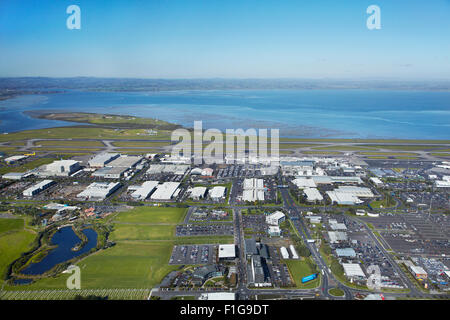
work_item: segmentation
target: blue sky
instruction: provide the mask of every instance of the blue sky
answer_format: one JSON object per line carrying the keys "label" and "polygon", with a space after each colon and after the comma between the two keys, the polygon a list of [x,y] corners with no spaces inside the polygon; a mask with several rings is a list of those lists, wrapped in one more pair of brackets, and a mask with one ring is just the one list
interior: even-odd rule
{"label": "blue sky", "polygon": [[[88,76],[111,77],[178,78],[347,78],[450,79],[450,0],[382,0],[333,1],[267,0],[95,0],[0,0],[0,76]],[[66,8],[74,3],[81,8],[81,30],[67,30],[66,25]],[[366,8],[373,3],[381,8],[381,30],[367,30],[366,25]]]}

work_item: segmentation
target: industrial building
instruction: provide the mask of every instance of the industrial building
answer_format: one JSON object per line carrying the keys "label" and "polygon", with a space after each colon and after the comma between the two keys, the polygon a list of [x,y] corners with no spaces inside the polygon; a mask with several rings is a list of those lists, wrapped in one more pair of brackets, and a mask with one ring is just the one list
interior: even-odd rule
{"label": "industrial building", "polygon": [[118,158],[121,155],[118,153],[102,153],[97,155],[90,160],[88,161],[88,165],[92,168],[101,168],[105,167],[105,165]]}
{"label": "industrial building", "polygon": [[174,164],[151,164],[149,168],[146,173],[147,175],[164,174],[162,173],[169,174],[180,175],[184,175],[186,172],[190,167],[189,165],[179,164],[178,165]]}
{"label": "industrial building", "polygon": [[226,187],[222,186],[216,186],[209,190],[209,194],[208,192],[210,198],[215,201],[219,201],[225,198],[225,195]]}
{"label": "industrial building", "polygon": [[23,191],[23,196],[27,197],[31,197],[41,192],[46,189],[47,189],[55,183],[53,180],[44,180]]}
{"label": "industrial building", "polygon": [[314,179],[310,178],[309,178],[300,177],[295,179],[291,182],[294,183],[298,188],[302,189],[307,188],[316,188],[317,186],[315,182],[314,183]]}
{"label": "industrial building", "polygon": [[371,177],[370,179],[375,186],[378,187],[382,187],[384,184],[379,178],[375,177]]}
{"label": "industrial building", "polygon": [[95,182],[91,184],[86,188],[86,189],[77,195],[78,198],[86,199],[87,200],[93,200],[98,201],[103,200],[106,198],[119,188],[122,185],[118,182],[113,182],[109,183],[105,182]]}
{"label": "industrial building", "polygon": [[292,259],[299,259],[299,257],[294,246],[291,244],[289,247],[289,249],[292,255]]}
{"label": "industrial building", "polygon": [[284,213],[280,211],[276,211],[276,212],[270,214],[266,216],[266,223],[270,225],[272,225],[279,226],[284,220],[285,222],[285,215]]}
{"label": "industrial building", "polygon": [[228,260],[232,260],[236,258],[236,248],[234,244],[225,244],[223,245],[219,245],[218,252],[218,256],[219,260],[221,259]]}
{"label": "industrial building", "polygon": [[131,195],[131,197],[137,200],[143,200],[147,199],[156,188],[159,183],[158,181],[145,181],[140,187],[136,188],[136,189]]}
{"label": "industrial building", "polygon": [[111,179],[121,179],[124,175],[128,168],[124,167],[111,167],[107,166],[100,169],[99,169],[92,174],[93,177]]}
{"label": "industrial building", "polygon": [[280,250],[281,255],[283,259],[289,259],[289,254],[286,247],[281,247]]}
{"label": "industrial building", "polygon": [[348,239],[347,235],[345,232],[335,231],[328,231],[328,236],[331,244],[341,242],[349,240]]}
{"label": "industrial building", "polygon": [[81,167],[78,161],[70,160],[57,160],[50,164],[46,165],[45,170],[40,172],[39,173],[40,176],[69,176],[81,169]]}
{"label": "industrial building", "polygon": [[207,190],[207,188],[205,187],[195,187],[193,188],[188,190],[188,191],[190,195],[188,196],[194,200],[199,200],[204,198],[206,194]]}
{"label": "industrial building", "polygon": [[409,269],[412,274],[413,274],[416,279],[426,279],[428,276],[427,272],[421,267],[419,266],[412,265],[408,267],[410,268]]}
{"label": "industrial building", "polygon": [[362,280],[366,279],[366,277],[360,265],[356,263],[343,263],[342,265],[344,269],[344,273],[346,277],[350,279],[351,281],[356,280]]}
{"label": "industrial building", "polygon": [[303,191],[305,194],[307,198],[307,201],[310,202],[322,201],[323,199],[322,195],[320,193],[317,188],[304,188]]}
{"label": "industrial building", "polygon": [[179,182],[165,182],[162,184],[157,186],[157,188],[151,196],[152,201],[153,200],[168,200],[173,199],[171,198],[175,196],[179,193],[177,191],[180,184]]}
{"label": "industrial building", "polygon": [[127,155],[129,156],[120,155],[122,156],[116,158],[107,164],[108,167],[116,167],[131,168],[137,165],[143,158],[142,156],[135,156]]}
{"label": "industrial building", "polygon": [[20,180],[28,175],[28,173],[26,172],[9,172],[11,173],[7,173],[2,176],[3,179],[14,180]]}
{"label": "industrial building", "polygon": [[4,159],[4,161],[8,164],[13,164],[20,161],[25,159],[29,157],[28,156],[22,155],[14,155],[16,156],[12,156]]}

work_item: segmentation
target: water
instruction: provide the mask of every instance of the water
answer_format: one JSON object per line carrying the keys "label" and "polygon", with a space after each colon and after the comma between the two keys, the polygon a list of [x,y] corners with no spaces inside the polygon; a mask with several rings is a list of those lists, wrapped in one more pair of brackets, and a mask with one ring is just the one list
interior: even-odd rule
{"label": "water", "polygon": [[0,132],[8,132],[58,126],[75,125],[69,122],[33,119],[21,112],[31,110],[39,110],[69,112],[88,112],[130,115],[155,118],[191,127],[194,120],[203,120],[203,129],[216,128],[223,130],[230,128],[280,128],[280,135],[286,137],[319,138],[323,137],[344,138],[383,138],[428,139],[449,139],[450,119],[450,92],[363,90],[225,90],[205,91],[180,91],[149,93],[109,92],[91,92],[71,91],[64,93],[23,96],[0,102]]}
{"label": "water", "polygon": [[70,226],[61,229],[54,234],[51,240],[51,243],[58,246],[50,251],[40,262],[31,264],[20,272],[23,274],[32,275],[39,275],[49,270],[58,264],[69,260],[89,251],[97,245],[97,233],[92,229],[86,229],[82,231],[87,237],[88,241],[79,251],[72,251],[71,249],[81,242],[81,241]]}

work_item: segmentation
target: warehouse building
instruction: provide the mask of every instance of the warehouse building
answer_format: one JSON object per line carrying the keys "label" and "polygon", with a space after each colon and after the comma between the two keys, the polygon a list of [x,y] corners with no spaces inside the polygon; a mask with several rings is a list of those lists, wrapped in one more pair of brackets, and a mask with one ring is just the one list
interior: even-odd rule
{"label": "warehouse building", "polygon": [[121,156],[115,159],[108,163],[108,167],[118,167],[131,168],[137,165],[143,158],[142,156],[127,156],[121,155]]}
{"label": "warehouse building", "polygon": [[137,200],[144,200],[148,198],[156,188],[159,183],[158,181],[145,181],[142,185],[135,190],[131,195],[131,197]]}
{"label": "warehouse building", "polygon": [[310,202],[322,201],[323,199],[322,195],[320,193],[317,188],[304,188],[303,191],[307,197],[307,201]]}
{"label": "warehouse building", "polygon": [[90,160],[88,161],[88,165],[92,168],[102,168],[112,161],[118,158],[121,155],[118,153],[102,153],[97,155]]}
{"label": "warehouse building", "polygon": [[350,279],[352,282],[356,280],[362,280],[366,279],[366,277],[360,265],[356,263],[343,263],[342,265],[344,269],[344,273],[346,277]]}
{"label": "warehouse building", "polygon": [[289,259],[289,254],[286,248],[287,247],[281,247],[280,250],[281,255],[283,259]]}
{"label": "warehouse building", "polygon": [[45,167],[45,171],[39,172],[39,175],[44,176],[69,176],[81,169],[81,167],[78,161],[70,160],[57,160],[50,164],[49,164]]}
{"label": "warehouse building", "polygon": [[78,198],[89,200],[100,201],[105,199],[106,198],[118,189],[121,185],[119,182],[113,182],[109,183],[105,182],[95,182],[91,184],[86,188],[86,189],[77,195]]}
{"label": "warehouse building", "polygon": [[44,180],[23,191],[23,196],[27,197],[31,197],[47,189],[55,183],[53,180]]}
{"label": "warehouse building", "polygon": [[30,173],[24,172],[9,172],[11,173],[7,173],[2,176],[3,179],[14,180],[20,180],[28,175]]}
{"label": "warehouse building", "polygon": [[375,186],[378,187],[382,187],[384,184],[379,178],[375,177],[371,177],[370,179]]}
{"label": "warehouse building", "polygon": [[179,182],[165,182],[162,184],[157,186],[157,188],[151,196],[152,201],[153,200],[168,200],[172,199],[173,196],[175,196],[177,190],[180,184]]}
{"label": "warehouse building", "polygon": [[209,190],[209,194],[208,192],[210,198],[215,201],[219,201],[225,198],[226,188],[227,187],[221,186],[216,186]]}
{"label": "warehouse building", "polygon": [[111,179],[121,179],[124,175],[128,168],[124,167],[111,167],[107,166],[100,169],[99,169],[92,174],[93,177]]}
{"label": "warehouse building", "polygon": [[329,239],[331,244],[343,242],[348,240],[347,234],[345,232],[335,231],[329,231],[328,234]]}
{"label": "warehouse building", "polygon": [[292,259],[299,259],[299,257],[294,246],[291,244],[289,247],[289,249],[292,255]]}
{"label": "warehouse building", "polygon": [[152,164],[149,168],[146,173],[147,175],[164,174],[184,175],[190,167],[189,165],[179,164]]}
{"label": "warehouse building", "polygon": [[207,188],[205,187],[195,187],[187,191],[190,193],[189,197],[194,200],[198,200],[202,199],[206,196]]}
{"label": "warehouse building", "polygon": [[22,155],[16,155],[4,159],[4,161],[8,164],[13,164],[20,161],[24,160],[29,157],[28,156]]}

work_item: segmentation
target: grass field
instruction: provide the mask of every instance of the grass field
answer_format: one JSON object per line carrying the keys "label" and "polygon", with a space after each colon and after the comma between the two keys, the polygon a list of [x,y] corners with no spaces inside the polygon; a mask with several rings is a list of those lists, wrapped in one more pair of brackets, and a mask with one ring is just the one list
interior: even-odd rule
{"label": "grass field", "polygon": [[0,276],[2,280],[9,265],[15,260],[20,257],[21,253],[28,251],[35,237],[35,234],[24,229],[24,219],[2,219],[0,221]]}
{"label": "grass field", "polygon": [[110,236],[111,240],[115,241],[126,240],[169,240],[174,238],[174,225],[148,225],[126,224],[120,224],[116,223],[114,226],[114,230]]}
{"label": "grass field", "polygon": [[[88,289],[136,288],[147,289],[152,287],[160,282],[167,273],[178,268],[168,264],[174,242],[129,241],[119,241],[114,247],[100,251],[84,259],[77,263],[81,270],[81,289]],[[17,290],[41,290],[62,289],[66,289],[66,281],[70,274],[61,274],[56,277],[39,280],[31,285],[27,285],[8,287],[8,289]]]}
{"label": "grass field", "polygon": [[131,141],[119,141],[117,142],[113,142],[112,145],[116,147],[123,147],[127,148],[140,147],[146,147],[150,148],[157,147],[161,147],[170,145],[170,143],[168,142],[159,142]]}
{"label": "grass field", "polygon": [[308,276],[315,272],[311,269],[306,260],[284,260],[289,269],[289,271],[295,283],[297,289],[309,289],[316,288],[320,283],[320,275],[315,279],[304,284],[300,281],[303,277]]}
{"label": "grass field", "polygon": [[153,207],[144,206],[140,207],[136,207],[129,211],[119,213],[115,221],[120,222],[132,223],[141,224],[176,224],[182,222],[187,211],[187,208],[160,207]]}
{"label": "grass field", "polygon": [[344,296],[344,291],[338,288],[333,288],[329,290],[329,293],[334,296]]}

